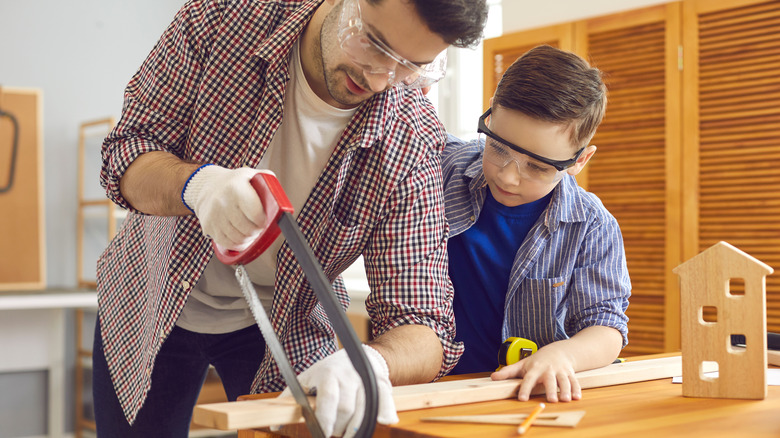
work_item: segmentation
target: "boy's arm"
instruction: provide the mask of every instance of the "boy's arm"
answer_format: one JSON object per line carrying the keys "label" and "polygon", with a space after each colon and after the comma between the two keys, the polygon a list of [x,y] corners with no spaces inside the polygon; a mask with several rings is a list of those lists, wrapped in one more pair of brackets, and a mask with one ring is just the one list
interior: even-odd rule
{"label": "boy's arm", "polygon": [[505,367],[491,375],[492,380],[503,380],[509,378],[523,378],[518,394],[518,400],[527,401],[534,387],[541,384],[544,388],[549,402],[577,400],[581,398],[581,389],[574,373],[608,365],[617,357],[622,347],[622,334],[614,328],[605,326],[591,326],[580,331],[570,338],[545,345],[532,355],[514,364]]}

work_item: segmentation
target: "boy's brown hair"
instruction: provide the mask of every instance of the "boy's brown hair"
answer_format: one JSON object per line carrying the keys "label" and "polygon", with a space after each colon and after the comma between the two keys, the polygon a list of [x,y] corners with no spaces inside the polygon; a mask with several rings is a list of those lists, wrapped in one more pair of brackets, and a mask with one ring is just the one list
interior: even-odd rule
{"label": "boy's brown hair", "polygon": [[571,139],[576,148],[585,147],[595,133],[604,116],[607,99],[607,90],[602,80],[602,73],[575,54],[545,45],[531,49],[515,61],[503,75],[497,87],[492,103],[493,109],[497,106],[507,109],[516,110],[536,119],[571,127]]}

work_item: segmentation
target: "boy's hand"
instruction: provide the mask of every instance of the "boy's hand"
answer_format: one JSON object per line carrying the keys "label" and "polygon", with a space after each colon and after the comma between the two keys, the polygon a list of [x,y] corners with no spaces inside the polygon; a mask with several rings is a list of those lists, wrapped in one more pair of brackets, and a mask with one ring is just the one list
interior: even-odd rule
{"label": "boy's hand", "polygon": [[523,401],[528,400],[534,388],[538,385],[542,387],[546,393],[548,402],[579,400],[581,396],[581,388],[575,374],[574,364],[571,357],[564,351],[553,343],[542,348],[530,356],[514,364],[504,367],[500,370],[492,373],[491,378],[495,380],[503,380],[509,378],[523,378],[518,394],[518,400]]}

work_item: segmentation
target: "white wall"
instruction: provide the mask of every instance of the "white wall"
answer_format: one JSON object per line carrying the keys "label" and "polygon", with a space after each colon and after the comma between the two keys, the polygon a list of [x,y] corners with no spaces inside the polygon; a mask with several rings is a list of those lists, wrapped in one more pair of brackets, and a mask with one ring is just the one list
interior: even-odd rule
{"label": "white wall", "polygon": [[[46,221],[47,285],[53,287],[74,287],[76,282],[76,229],[78,125],[82,122],[110,116],[120,117],[124,87],[149,52],[184,0],[0,0],[0,86],[29,87],[43,89],[45,200]],[[99,191],[98,180],[93,182]]]}
{"label": "white wall", "polygon": [[652,5],[669,2],[671,0],[547,0],[542,2],[525,0],[502,0],[502,14],[503,32],[507,33],[575,20],[594,17],[622,11],[636,9]]}

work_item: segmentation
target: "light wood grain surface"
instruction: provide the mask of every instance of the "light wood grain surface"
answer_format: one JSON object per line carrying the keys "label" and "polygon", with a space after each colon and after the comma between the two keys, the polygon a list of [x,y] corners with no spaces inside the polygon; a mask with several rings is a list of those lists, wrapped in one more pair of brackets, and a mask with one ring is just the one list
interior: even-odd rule
{"label": "light wood grain surface", "polygon": [[[583,390],[583,400],[567,403],[547,403],[546,413],[564,412],[570,410],[585,410],[586,414],[575,428],[533,427],[527,435],[535,437],[572,437],[585,438],[622,437],[780,437],[780,388],[770,386],[767,399],[760,401],[746,400],[694,398],[683,397],[681,385],[671,383],[671,378],[652,381]],[[524,413],[530,412],[544,398],[537,396],[526,402],[506,400],[412,411],[399,413],[400,423],[390,427],[378,425],[376,437],[517,437],[516,427],[503,425],[445,424],[422,422],[421,418],[437,416]]]}
{"label": "light wood grain surface", "polygon": [[[566,403],[547,403],[546,413],[582,410],[587,411],[575,428],[533,426],[525,436],[534,437],[566,437],[589,438],[616,437],[708,437],[780,437],[780,387],[769,386],[766,400],[711,399],[683,397],[681,384],[672,384],[670,378],[584,390],[582,400]],[[529,413],[538,403],[545,400],[542,396],[536,396],[525,402],[510,400],[490,401],[463,405],[399,412],[400,423],[390,426],[378,425],[374,437],[382,438],[473,437],[486,438],[517,437],[517,427],[510,425],[486,425],[461,423],[445,424],[425,422],[421,418],[441,416]],[[304,424],[282,427],[281,435],[269,434],[267,430],[239,430],[239,438],[255,438],[275,436],[308,437]],[[262,398],[270,395],[253,395],[249,398]],[[653,358],[666,355],[652,355]]]}

